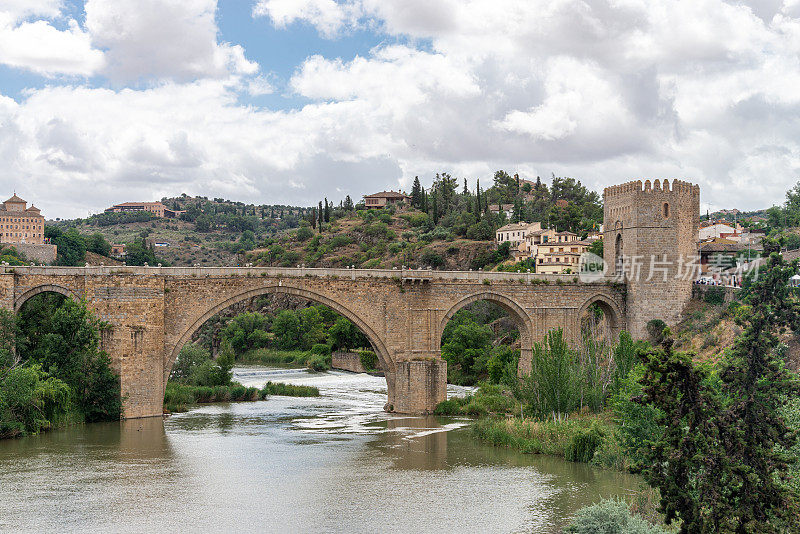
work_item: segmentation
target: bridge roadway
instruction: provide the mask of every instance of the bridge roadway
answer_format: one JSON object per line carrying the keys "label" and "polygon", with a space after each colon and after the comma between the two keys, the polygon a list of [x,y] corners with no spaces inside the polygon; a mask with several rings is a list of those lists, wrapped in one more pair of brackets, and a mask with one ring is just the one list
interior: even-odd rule
{"label": "bridge roadway", "polygon": [[427,413],[446,396],[446,363],[440,357],[441,332],[449,319],[461,308],[479,300],[490,300],[505,308],[519,327],[521,348],[520,373],[530,370],[532,345],[553,328],[563,328],[568,338],[578,338],[581,318],[591,304],[596,303],[604,310],[614,332],[626,327],[625,287],[606,279],[584,284],[575,276],[473,271],[442,271],[403,269],[355,269],[248,267],[152,267],[114,266],[82,267],[0,266],[0,306],[16,311],[32,296],[48,290],[84,300],[97,316],[110,325],[101,334],[101,348],[109,353],[114,368],[120,375],[125,418],[162,415],[165,384],[180,349],[208,318],[240,301],[264,294],[285,293],[325,304],[355,323],[370,341],[386,373],[388,395],[387,410],[403,413]]}

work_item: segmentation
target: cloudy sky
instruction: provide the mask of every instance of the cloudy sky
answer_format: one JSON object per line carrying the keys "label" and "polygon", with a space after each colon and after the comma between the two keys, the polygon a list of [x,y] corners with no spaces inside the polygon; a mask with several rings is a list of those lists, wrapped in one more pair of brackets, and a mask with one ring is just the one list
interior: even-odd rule
{"label": "cloudy sky", "polygon": [[125,200],[151,200],[183,192],[260,203],[315,204],[323,195],[333,200],[389,188],[409,188],[415,174],[428,184],[437,170],[489,184],[494,171],[501,168],[524,177],[574,176],[595,189],[636,178],[679,178],[701,184],[703,208],[733,207],[756,209],[782,202],[785,191],[800,179],[800,0],[723,1],[713,0],[0,0],[0,189],[10,196],[12,189],[43,208],[48,217],[79,217]]}

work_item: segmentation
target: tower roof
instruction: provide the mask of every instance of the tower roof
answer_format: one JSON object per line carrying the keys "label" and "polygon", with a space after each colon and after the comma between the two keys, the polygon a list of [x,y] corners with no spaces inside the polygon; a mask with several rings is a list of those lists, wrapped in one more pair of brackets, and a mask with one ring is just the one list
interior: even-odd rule
{"label": "tower roof", "polygon": [[10,198],[3,203],[26,203],[26,201],[25,201],[19,197],[18,197],[15,192],[14,195]]}

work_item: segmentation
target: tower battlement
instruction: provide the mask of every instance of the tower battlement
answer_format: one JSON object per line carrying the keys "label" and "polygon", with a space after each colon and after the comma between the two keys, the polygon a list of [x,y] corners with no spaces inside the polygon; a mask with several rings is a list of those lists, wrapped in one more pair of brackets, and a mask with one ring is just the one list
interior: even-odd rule
{"label": "tower battlement", "polygon": [[663,182],[656,178],[652,183],[649,179],[643,182],[640,180],[632,181],[610,187],[604,188],[604,197],[607,201],[637,193],[648,193],[652,192],[671,193],[682,195],[696,196],[699,200],[699,186],[685,181],[674,179],[670,185],[669,179],[664,179]]}

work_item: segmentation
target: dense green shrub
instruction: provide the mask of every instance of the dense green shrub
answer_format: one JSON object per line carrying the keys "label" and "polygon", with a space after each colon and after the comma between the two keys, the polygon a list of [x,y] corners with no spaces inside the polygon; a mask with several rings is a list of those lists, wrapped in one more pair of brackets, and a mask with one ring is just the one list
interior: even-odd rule
{"label": "dense green shrub", "polygon": [[307,361],[307,367],[314,371],[328,371],[331,367],[331,358],[330,354],[326,355],[319,354],[315,354],[310,356]]}
{"label": "dense green shrub", "polygon": [[442,267],[445,263],[444,258],[438,253],[429,249],[427,249],[421,254],[420,261],[424,266],[429,266],[435,269]]}
{"label": "dense green shrub", "polygon": [[710,286],[706,288],[704,297],[704,301],[709,304],[714,305],[723,305],[725,298],[725,288],[721,286]]}
{"label": "dense green shrub", "polygon": [[616,500],[604,500],[599,503],[580,509],[570,524],[563,532],[570,534],[665,534],[667,530],[649,523],[643,519],[632,514],[628,506],[624,501]]}
{"label": "dense green shrub", "polygon": [[573,436],[565,452],[565,459],[568,461],[589,463],[593,458],[596,451],[602,443],[604,438],[604,434],[596,425],[592,425],[589,429],[585,429],[578,432]]}
{"label": "dense green shrub", "polygon": [[331,350],[331,346],[326,344],[319,343],[313,345],[310,350],[311,353],[315,355],[330,356],[332,352]]}
{"label": "dense green shrub", "polygon": [[376,369],[378,364],[378,359],[377,355],[373,352],[368,350],[359,350],[360,361],[363,367],[368,371],[372,371]]}
{"label": "dense green shrub", "polygon": [[19,435],[34,434],[58,424],[67,417],[70,409],[70,388],[66,383],[43,372],[38,365],[9,369],[3,378],[3,371],[0,370],[0,438],[14,437]]}
{"label": "dense green shrub", "polygon": [[295,234],[297,241],[303,242],[311,238],[314,234],[312,230],[308,226],[304,226],[299,228]]}

